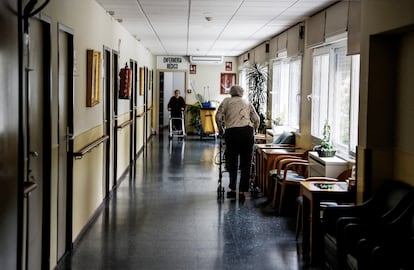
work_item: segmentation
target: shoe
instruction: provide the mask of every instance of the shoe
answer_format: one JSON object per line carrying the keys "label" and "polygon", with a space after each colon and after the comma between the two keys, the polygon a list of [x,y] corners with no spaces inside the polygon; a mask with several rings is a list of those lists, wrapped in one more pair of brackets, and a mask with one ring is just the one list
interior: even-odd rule
{"label": "shoe", "polygon": [[236,198],[236,192],[234,191],[227,191],[226,196],[227,194],[227,198]]}

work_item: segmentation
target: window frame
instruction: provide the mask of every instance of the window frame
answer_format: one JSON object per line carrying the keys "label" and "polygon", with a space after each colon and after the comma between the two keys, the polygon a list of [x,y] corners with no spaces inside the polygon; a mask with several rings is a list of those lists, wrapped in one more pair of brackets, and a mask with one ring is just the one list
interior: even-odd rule
{"label": "window frame", "polygon": [[[358,123],[359,89],[359,71],[360,59],[359,55],[347,55],[346,40],[313,49],[312,58],[312,92],[311,96],[312,100],[311,119],[311,134],[312,138],[315,142],[319,142],[322,137],[322,128],[326,120],[331,125],[333,136],[332,144],[333,143],[339,155],[345,155],[355,157],[358,138],[357,137]],[[340,132],[334,132],[339,129],[339,125],[344,123],[337,119],[344,116],[343,111],[341,116],[340,109],[344,107],[337,103],[345,100],[343,99],[349,97],[347,115],[347,121],[345,125],[348,125],[345,137],[348,136],[348,142],[338,140]],[[316,75],[324,76],[324,80],[329,79],[325,83],[327,94],[325,93],[324,100],[325,104],[320,105],[321,99],[319,92],[320,84],[316,79]],[[338,59],[343,56],[350,57],[342,60],[349,61],[349,70],[340,69],[338,65]],[[324,56],[325,58],[324,66],[328,63],[327,70],[322,70],[314,63]],[[346,79],[342,80],[338,80],[342,74],[338,71],[344,71],[349,74],[345,74]],[[348,87],[349,95],[350,96],[346,97],[347,92],[340,92]],[[340,85],[344,82],[348,83],[342,87]],[[326,112],[321,115],[321,109]],[[321,75],[322,72],[329,73]]]}
{"label": "window frame", "polygon": [[[281,57],[277,58],[272,61],[272,68],[271,105],[271,112],[272,126],[275,125],[274,121],[280,117],[283,119],[282,126],[286,127],[290,130],[297,132],[300,128],[301,105],[302,85],[302,77],[303,57],[300,56],[289,58],[284,55]],[[295,88],[291,86],[295,84]]]}

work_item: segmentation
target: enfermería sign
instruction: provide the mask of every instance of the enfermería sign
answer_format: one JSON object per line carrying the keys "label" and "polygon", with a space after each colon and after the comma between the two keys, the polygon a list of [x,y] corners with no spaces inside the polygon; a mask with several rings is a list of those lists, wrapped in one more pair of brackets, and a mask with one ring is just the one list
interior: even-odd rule
{"label": "enfermer\u00eda sign", "polygon": [[188,60],[183,57],[177,56],[158,56],[157,59],[157,68],[160,69],[179,70],[184,69],[188,69]]}

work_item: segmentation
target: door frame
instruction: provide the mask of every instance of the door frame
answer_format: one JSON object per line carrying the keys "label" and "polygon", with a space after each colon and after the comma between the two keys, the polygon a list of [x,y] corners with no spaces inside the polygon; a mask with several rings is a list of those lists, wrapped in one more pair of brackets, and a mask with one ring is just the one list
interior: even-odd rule
{"label": "door frame", "polygon": [[73,80],[74,58],[74,31],[70,28],[62,24],[58,24],[58,32],[64,32],[67,36],[67,53],[67,64],[67,86],[68,92],[66,96],[67,120],[66,135],[67,139],[66,160],[66,211],[65,215],[66,219],[65,234],[65,255],[71,251],[73,247],[72,239],[73,235],[73,161],[74,143],[73,139],[74,125],[74,84]]}
{"label": "door frame", "polygon": [[[41,189],[42,195],[40,201],[31,203],[39,203],[42,211],[41,222],[41,241],[40,245],[41,251],[40,266],[43,270],[50,268],[51,242],[51,191],[52,143],[51,139],[52,135],[52,76],[51,39],[52,41],[51,22],[52,21],[49,17],[42,14],[37,14],[29,19],[36,20],[40,25],[40,32],[34,34],[41,34],[40,38],[42,46],[42,65],[39,71],[39,78],[42,82],[42,89],[39,95],[42,100],[43,112],[41,116],[43,137],[41,144],[41,156],[37,157],[42,159],[42,164],[40,169],[42,170]],[[21,205],[27,204],[24,211],[19,211],[19,227],[17,239],[25,239],[25,243],[20,244],[17,251],[19,260],[17,264],[19,268],[29,269],[30,244],[29,242],[30,234],[29,230],[30,226],[30,210],[29,203],[30,194],[35,188],[39,188],[34,182],[30,181],[29,173],[30,167],[23,169],[24,176],[18,178],[22,180],[23,192],[23,196],[18,196]],[[31,153],[30,144],[29,114],[31,110],[29,100],[29,91],[31,83],[29,74],[30,70],[30,59],[22,57],[20,67],[29,67],[24,70],[23,83],[22,105],[26,107],[26,111],[20,108],[20,115],[24,115],[22,119],[23,123],[21,134],[25,150],[20,152],[26,161],[29,161]],[[26,48],[30,56],[30,47],[22,47],[23,52]],[[28,33],[30,37],[30,27]]]}
{"label": "door frame", "polygon": [[104,150],[104,168],[105,198],[109,197],[110,191],[110,182],[111,174],[110,176],[111,168],[111,134],[112,112],[111,108],[112,88],[112,79],[111,75],[112,53],[111,48],[104,46],[103,49],[104,54],[103,55],[104,59],[105,71],[104,92],[104,105],[103,112],[104,130],[104,134],[110,137],[105,143]]}
{"label": "door frame", "polygon": [[117,185],[117,167],[118,145],[118,84],[119,78],[118,80],[119,60],[119,52],[112,49],[112,73],[113,79],[112,83],[113,89],[112,96],[113,94],[113,149],[112,147],[113,155],[113,182],[112,189],[116,189]]}
{"label": "door frame", "polygon": [[184,89],[180,89],[181,91],[181,96],[186,100],[187,91],[186,90],[188,87],[187,81],[188,77],[188,74],[186,70],[158,70],[157,74],[159,75],[157,76],[159,99],[158,118],[159,124],[158,122],[158,127],[160,131],[165,128],[164,123],[164,119],[169,116],[164,114],[164,107],[168,105],[169,99],[172,95],[170,97],[166,97],[165,94],[165,85],[164,87],[165,79],[164,74],[167,73],[183,73],[184,75],[184,79],[183,85],[184,83]]}
{"label": "door frame", "polygon": [[136,60],[131,59],[129,61],[132,74],[131,92],[130,101],[130,120],[132,120],[130,127],[130,156],[129,175],[129,179],[131,180],[135,179],[135,173],[136,175],[135,168],[136,156],[137,134],[136,129],[137,121],[136,117],[137,107],[137,75],[138,75],[137,71],[138,63]]}
{"label": "door frame", "polygon": [[51,227],[51,184],[52,178],[51,174],[52,158],[52,142],[50,138],[52,137],[52,102],[51,98],[52,94],[52,79],[51,72],[52,74],[51,51],[52,51],[51,44],[51,25],[52,19],[43,15],[39,16],[42,22],[44,51],[43,56],[43,63],[47,63],[43,68],[43,78],[44,82],[43,103],[43,134],[47,134],[50,136],[43,136],[43,151],[44,155],[43,162],[43,206],[42,213],[43,211],[42,220],[42,253],[41,263],[42,269],[50,269]]}

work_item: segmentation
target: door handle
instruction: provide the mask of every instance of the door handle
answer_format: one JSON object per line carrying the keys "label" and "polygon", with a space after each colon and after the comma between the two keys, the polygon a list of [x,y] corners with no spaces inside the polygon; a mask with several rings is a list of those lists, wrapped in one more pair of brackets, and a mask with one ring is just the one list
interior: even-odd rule
{"label": "door handle", "polygon": [[39,155],[40,154],[36,151],[30,151],[29,154],[31,157],[38,157]]}
{"label": "door handle", "polygon": [[23,188],[23,192],[25,197],[28,197],[32,191],[36,189],[37,188],[37,184],[35,182],[31,181],[26,181],[22,184],[24,185]]}

